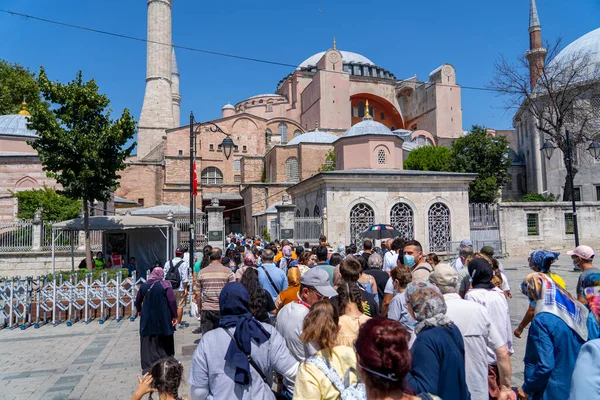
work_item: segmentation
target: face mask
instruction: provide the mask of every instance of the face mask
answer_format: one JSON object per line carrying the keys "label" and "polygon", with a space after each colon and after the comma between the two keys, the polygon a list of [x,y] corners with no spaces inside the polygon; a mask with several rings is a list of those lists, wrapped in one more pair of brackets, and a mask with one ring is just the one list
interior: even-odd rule
{"label": "face mask", "polygon": [[575,268],[579,268],[578,262],[579,260],[579,258],[576,258],[572,260],[572,263]]}
{"label": "face mask", "polygon": [[410,267],[413,267],[415,264],[415,260],[414,256],[410,255],[404,255],[404,264]]}

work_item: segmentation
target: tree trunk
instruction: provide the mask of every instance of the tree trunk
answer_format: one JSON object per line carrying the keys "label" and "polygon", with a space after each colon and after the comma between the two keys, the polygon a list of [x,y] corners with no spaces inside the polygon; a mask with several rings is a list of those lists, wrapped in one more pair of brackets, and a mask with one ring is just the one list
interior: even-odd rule
{"label": "tree trunk", "polygon": [[94,266],[91,253],[91,248],[89,228],[89,202],[86,200],[84,200],[84,224],[85,240],[85,244],[86,262],[87,270],[91,272]]}

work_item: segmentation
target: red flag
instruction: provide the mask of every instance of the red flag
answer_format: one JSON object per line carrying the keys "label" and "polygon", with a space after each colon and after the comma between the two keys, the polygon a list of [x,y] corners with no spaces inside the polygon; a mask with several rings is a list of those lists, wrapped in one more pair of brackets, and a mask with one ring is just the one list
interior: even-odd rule
{"label": "red flag", "polygon": [[194,160],[193,169],[193,194],[196,198],[198,191],[198,183],[197,176],[196,163]]}

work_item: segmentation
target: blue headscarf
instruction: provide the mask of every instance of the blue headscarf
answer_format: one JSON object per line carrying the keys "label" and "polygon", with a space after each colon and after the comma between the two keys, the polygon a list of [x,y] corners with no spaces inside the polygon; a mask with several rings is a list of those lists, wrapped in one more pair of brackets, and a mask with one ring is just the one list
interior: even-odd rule
{"label": "blue headscarf", "polygon": [[[233,335],[240,348],[231,340],[225,356],[225,361],[235,367],[235,374],[234,381],[239,384],[246,385],[251,384],[252,380],[250,372],[250,365],[245,354],[251,354],[251,340],[260,345],[270,339],[270,333],[266,331],[262,324],[251,315],[250,310],[250,298],[247,290],[240,282],[232,282],[225,285],[222,290],[219,297],[219,302],[221,317],[219,326],[225,329],[235,327],[235,331]],[[242,348],[243,352],[239,349]]]}
{"label": "blue headscarf", "polygon": [[551,259],[552,260],[557,260],[560,254],[559,252],[555,252],[544,250],[540,250],[531,252],[530,259],[534,266],[538,268],[543,273],[548,273],[550,264],[547,263],[547,260]]}

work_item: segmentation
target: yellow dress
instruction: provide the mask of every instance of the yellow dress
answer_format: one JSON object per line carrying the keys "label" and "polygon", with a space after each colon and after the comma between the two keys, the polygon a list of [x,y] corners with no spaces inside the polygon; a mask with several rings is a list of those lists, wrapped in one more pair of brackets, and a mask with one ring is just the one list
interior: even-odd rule
{"label": "yellow dress", "polygon": [[[336,400],[340,398],[340,393],[333,384],[317,366],[313,363],[305,361],[300,365],[296,379],[293,399],[309,399]],[[332,349],[325,349],[319,351],[315,354],[326,359],[344,381],[347,370],[349,372],[349,380],[351,385],[357,384],[357,362],[356,355],[352,347],[344,346],[337,346]],[[349,371],[352,367],[353,371]]]}
{"label": "yellow dress", "polygon": [[354,343],[358,336],[360,326],[370,319],[370,317],[363,314],[359,317],[352,317],[345,315],[339,316],[339,321],[340,329],[337,338],[337,344],[339,345],[353,347]]}

